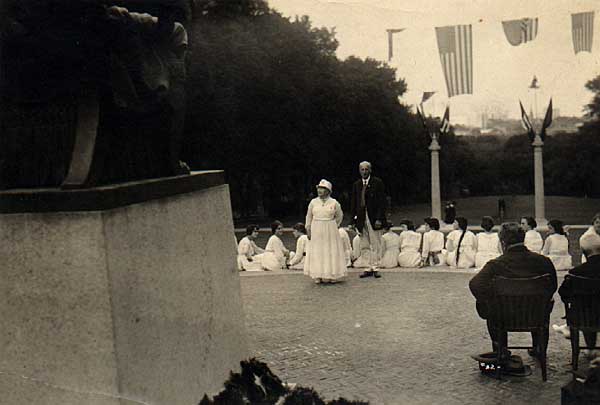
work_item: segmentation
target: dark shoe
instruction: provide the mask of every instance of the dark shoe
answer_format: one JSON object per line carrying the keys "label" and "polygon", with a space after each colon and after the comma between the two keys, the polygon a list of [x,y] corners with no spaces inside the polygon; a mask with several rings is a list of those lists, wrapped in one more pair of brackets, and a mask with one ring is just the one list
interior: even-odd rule
{"label": "dark shoe", "polygon": [[373,273],[373,277],[376,278],[380,278],[382,277],[380,273],[379,275],[379,272],[375,271]]}
{"label": "dark shoe", "polygon": [[363,274],[362,274],[358,277],[363,278],[369,277],[373,275],[373,272],[369,271],[364,271]]}

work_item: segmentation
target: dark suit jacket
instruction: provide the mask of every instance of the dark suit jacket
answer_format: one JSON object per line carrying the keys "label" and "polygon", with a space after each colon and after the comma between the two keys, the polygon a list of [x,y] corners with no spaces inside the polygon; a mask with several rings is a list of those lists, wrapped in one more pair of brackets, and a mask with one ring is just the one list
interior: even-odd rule
{"label": "dark suit jacket", "polygon": [[531,252],[523,245],[517,245],[510,248],[501,256],[488,262],[478,274],[472,278],[469,284],[470,289],[477,301],[477,309],[480,316],[485,319],[487,314],[486,301],[492,297],[493,293],[493,288],[492,284],[494,276],[500,276],[508,278],[529,278],[549,274],[552,280],[551,285],[545,292],[551,297],[557,289],[557,277],[555,268],[550,259],[539,254]]}
{"label": "dark suit jacket", "polygon": [[[570,274],[589,278],[600,279],[600,255],[596,255],[589,257],[587,262],[580,265],[570,270],[569,273]],[[568,297],[572,296],[572,287],[569,279],[567,277],[563,282],[559,289],[559,293],[561,297]]]}
{"label": "dark suit jacket", "polygon": [[[378,220],[385,225],[386,218],[385,214],[386,200],[384,183],[380,178],[371,176],[367,188],[365,197],[366,205],[366,209],[372,226]],[[366,214],[364,209],[360,209],[361,194],[364,180],[360,179],[353,184],[351,198],[351,213],[352,223],[360,232],[364,229]]]}

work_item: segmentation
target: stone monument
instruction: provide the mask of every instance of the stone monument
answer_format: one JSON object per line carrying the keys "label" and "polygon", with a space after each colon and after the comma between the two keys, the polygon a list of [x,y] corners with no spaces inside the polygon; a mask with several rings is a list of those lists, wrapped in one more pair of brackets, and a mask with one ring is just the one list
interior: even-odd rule
{"label": "stone monument", "polygon": [[197,404],[204,394],[218,391],[231,370],[237,369],[247,351],[229,193],[222,171],[191,172],[179,159],[185,102],[185,77],[186,27],[191,19],[184,0],[124,0],[112,5],[98,0],[5,0],[0,6],[0,187],[0,258],[4,261],[0,275],[1,296],[0,405],[30,404],[66,405],[93,404]]}

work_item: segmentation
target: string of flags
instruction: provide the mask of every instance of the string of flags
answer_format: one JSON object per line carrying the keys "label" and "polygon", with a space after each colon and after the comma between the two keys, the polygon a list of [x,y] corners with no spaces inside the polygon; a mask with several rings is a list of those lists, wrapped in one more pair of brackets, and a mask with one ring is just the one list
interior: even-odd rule
{"label": "string of flags", "polygon": [[[473,94],[473,38],[472,25],[458,25],[439,27],[435,27],[438,49],[442,68],[446,82],[448,97],[464,94]],[[591,52],[593,41],[594,11],[571,14],[571,27],[574,53]],[[516,46],[533,41],[537,38],[539,27],[538,18],[527,17],[520,19],[501,21],[506,39],[512,46]],[[402,32],[405,28],[387,29],[388,37],[388,60],[391,61],[393,57],[393,35]]]}

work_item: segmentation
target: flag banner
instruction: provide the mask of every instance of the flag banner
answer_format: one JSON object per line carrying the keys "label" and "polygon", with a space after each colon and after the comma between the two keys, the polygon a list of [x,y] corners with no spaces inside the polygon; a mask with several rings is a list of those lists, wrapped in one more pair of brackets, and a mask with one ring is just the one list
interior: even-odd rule
{"label": "flag banner", "polygon": [[421,124],[423,127],[425,133],[427,134],[428,138],[431,136],[427,125],[426,120],[423,114],[417,106],[417,115]]}
{"label": "flag banner", "polygon": [[424,103],[435,94],[435,91],[430,91],[432,92],[423,92],[423,94],[422,99],[420,104],[422,104]]}
{"label": "flag banner", "polygon": [[524,18],[515,20],[502,21],[503,28],[508,41],[511,45],[516,46],[526,42],[532,41],[536,38],[538,31],[538,18]]}
{"label": "flag banner", "polygon": [[572,37],[575,54],[584,51],[591,52],[592,49],[593,39],[594,11],[587,12],[572,14]]}
{"label": "flag banner", "polygon": [[456,95],[473,93],[473,67],[472,44],[472,29],[471,25],[457,25],[455,26],[436,27],[436,33],[441,63],[447,85],[448,97],[452,97]]}
{"label": "flag banner", "polygon": [[552,108],[552,100],[551,98],[545,115],[545,116],[540,134],[542,141],[545,139],[546,133],[546,129],[551,126],[552,122],[552,113],[553,115]]}
{"label": "flag banner", "polygon": [[405,29],[403,28],[399,29],[388,29],[386,30],[388,35],[388,61],[391,61],[393,57],[393,34],[401,32]]}
{"label": "flag banner", "polygon": [[529,137],[531,141],[533,141],[535,137],[535,132],[533,128],[532,124],[523,107],[522,103],[519,101],[521,111],[522,123],[523,128],[526,130]]}
{"label": "flag banner", "polygon": [[445,134],[449,132],[450,128],[449,113],[449,106],[447,106],[443,117],[441,123],[440,128],[440,132],[441,134]]}

